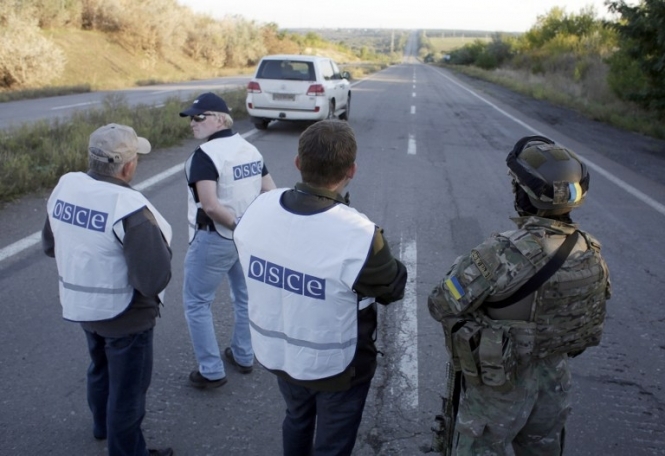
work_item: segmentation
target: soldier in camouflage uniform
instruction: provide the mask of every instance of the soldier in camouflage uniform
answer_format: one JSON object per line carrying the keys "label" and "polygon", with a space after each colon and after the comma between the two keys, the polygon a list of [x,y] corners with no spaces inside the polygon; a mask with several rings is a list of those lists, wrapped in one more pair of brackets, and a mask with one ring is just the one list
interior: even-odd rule
{"label": "soldier in camouflage uniform", "polygon": [[[428,305],[432,317],[442,322],[447,346],[454,368],[462,373],[463,385],[455,428],[457,439],[454,455],[561,455],[563,450],[564,425],[570,410],[571,377],[567,358],[578,355],[588,347],[599,344],[605,315],[605,305],[610,296],[609,271],[600,254],[600,244],[596,239],[573,224],[569,212],[582,204],[588,188],[589,176],[586,167],[574,153],[541,136],[531,136],[519,141],[506,159],[514,189],[517,230],[494,235],[467,254],[457,258],[445,277],[429,296]],[[559,264],[543,268],[570,236],[565,248],[561,247]],[[543,269],[539,279],[531,278]]]}

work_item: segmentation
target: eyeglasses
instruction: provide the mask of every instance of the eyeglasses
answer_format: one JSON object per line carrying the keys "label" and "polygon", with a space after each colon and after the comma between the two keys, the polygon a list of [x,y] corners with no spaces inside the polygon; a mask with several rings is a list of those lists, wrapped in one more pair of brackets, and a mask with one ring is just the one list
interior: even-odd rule
{"label": "eyeglasses", "polygon": [[191,121],[192,120],[195,122],[202,122],[206,120],[206,117],[211,116],[215,116],[215,114],[207,113],[202,113],[204,114],[200,114],[189,116]]}

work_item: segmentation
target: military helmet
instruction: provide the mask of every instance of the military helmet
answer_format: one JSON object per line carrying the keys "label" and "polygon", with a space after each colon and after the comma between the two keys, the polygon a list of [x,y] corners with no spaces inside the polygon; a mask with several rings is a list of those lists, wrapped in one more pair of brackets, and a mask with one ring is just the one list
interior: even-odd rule
{"label": "military helmet", "polygon": [[[516,208],[541,216],[552,216],[566,214],[583,203],[589,186],[589,174],[586,166],[574,152],[556,144],[551,140],[542,136],[528,136],[519,140],[509,154],[506,160],[509,170],[509,174],[513,177],[516,191]],[[533,208],[525,208],[524,196],[528,197],[528,202]],[[519,188],[527,195],[519,195]]]}

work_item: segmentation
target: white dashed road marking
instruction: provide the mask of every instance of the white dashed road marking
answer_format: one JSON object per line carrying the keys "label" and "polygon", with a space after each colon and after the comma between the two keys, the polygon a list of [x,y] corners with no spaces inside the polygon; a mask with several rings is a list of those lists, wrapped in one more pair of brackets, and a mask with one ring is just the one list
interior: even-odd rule
{"label": "white dashed road marking", "polygon": [[61,106],[50,108],[52,110],[57,110],[66,109],[74,107],[78,107],[96,104],[99,102],[94,101],[92,102],[86,102],[69,105]]}
{"label": "white dashed road marking", "polygon": [[400,257],[409,272],[403,300],[398,305],[396,314],[397,334],[397,346],[402,350],[398,365],[400,375],[394,376],[395,384],[389,386],[393,397],[402,397],[403,405],[412,409],[418,409],[418,344],[417,297],[416,293],[417,273],[417,244],[415,240],[400,241]]}
{"label": "white dashed road marking", "polygon": [[410,155],[415,155],[416,153],[416,143],[415,136],[410,134],[409,136],[407,153]]}

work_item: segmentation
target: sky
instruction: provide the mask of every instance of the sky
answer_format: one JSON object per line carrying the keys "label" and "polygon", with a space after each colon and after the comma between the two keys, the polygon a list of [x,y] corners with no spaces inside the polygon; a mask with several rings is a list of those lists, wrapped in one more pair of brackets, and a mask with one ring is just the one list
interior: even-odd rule
{"label": "sky", "polygon": [[400,2],[387,0],[189,0],[176,0],[181,4],[189,7],[196,12],[209,14],[220,19],[227,15],[238,15],[258,23],[276,22],[280,28],[374,28],[417,29],[442,29],[523,32],[535,25],[538,17],[546,14],[554,7],[562,7],[569,13],[579,13],[583,7],[593,6],[600,17],[610,17],[603,0],[408,0]]}

